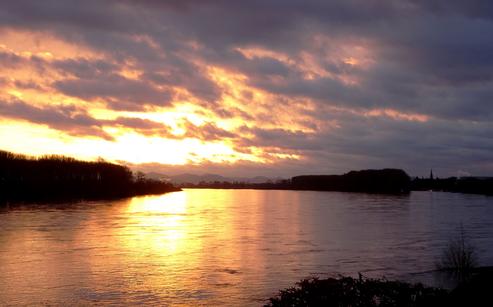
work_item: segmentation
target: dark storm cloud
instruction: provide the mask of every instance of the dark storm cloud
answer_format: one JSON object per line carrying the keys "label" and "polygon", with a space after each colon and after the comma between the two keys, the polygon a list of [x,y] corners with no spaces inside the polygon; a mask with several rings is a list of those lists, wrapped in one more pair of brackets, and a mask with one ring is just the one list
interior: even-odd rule
{"label": "dark storm cloud", "polygon": [[235,144],[239,147],[246,146],[255,146],[279,148],[284,150],[299,151],[324,150],[323,146],[321,146],[319,136],[314,133],[305,133],[301,131],[291,131],[283,129],[270,129],[252,128],[242,127],[241,132],[246,133],[253,134],[253,138],[240,140]]}
{"label": "dark storm cloud", "polygon": [[135,129],[147,131],[145,130],[153,131],[151,130],[161,129],[165,126],[161,124],[150,120],[138,118],[123,117],[119,117],[114,120],[110,121],[106,121],[122,127]]}
{"label": "dark storm cloud", "polygon": [[123,105],[125,109],[133,109],[138,110],[142,106],[146,104],[150,104],[162,106],[170,105],[171,95],[169,91],[156,88],[143,81],[130,79],[114,74],[98,78],[82,79],[57,81],[52,85],[64,94],[77,97],[88,100],[101,99],[106,101],[116,109]]}
{"label": "dark storm cloud", "polygon": [[21,57],[9,52],[0,51],[0,63],[3,67],[14,68],[24,63],[24,59]]}
{"label": "dark storm cloud", "polygon": [[43,72],[45,67],[44,68],[45,61],[41,58],[37,56],[33,55],[25,57],[20,56],[10,52],[4,50],[0,50],[0,66],[3,68],[16,69],[23,66],[29,66],[38,71],[39,72]]}
{"label": "dark storm cloud", "polygon": [[115,72],[119,70],[119,66],[114,63],[102,60],[92,60],[81,58],[83,59],[70,59],[55,61],[53,67],[60,71],[62,73],[79,78],[84,79],[89,79],[103,75],[108,75]]}
{"label": "dark storm cloud", "polygon": [[221,91],[214,82],[203,76],[204,72],[203,73],[199,67],[194,67],[189,64],[184,64],[185,67],[181,67],[177,69],[171,67],[167,69],[166,68],[162,68],[161,72],[154,70],[150,70],[149,72],[145,72],[142,76],[142,80],[158,85],[176,86],[185,88],[193,95],[201,100],[205,103],[212,103],[218,100],[221,95]]}
{"label": "dark storm cloud", "polygon": [[[273,111],[291,107],[282,98],[308,99],[319,106],[310,116],[319,121],[338,120],[339,128],[326,131],[318,130],[312,134],[290,131],[282,127],[274,129],[249,128],[252,138],[239,141],[238,146],[271,146],[304,152],[319,164],[330,160],[332,167],[358,165],[366,167],[388,163],[398,165],[421,172],[420,160],[424,158],[429,166],[440,165],[450,174],[457,168],[468,168],[479,173],[492,172],[493,69],[493,4],[490,0],[452,1],[400,0],[396,1],[362,0],[330,1],[205,1],[201,0],[163,1],[37,1],[17,0],[0,4],[0,25],[6,28],[16,28],[48,32],[70,42],[80,44],[107,55],[114,60],[73,59],[49,64],[72,79],[58,81],[52,86],[66,94],[90,100],[99,99],[106,100],[111,108],[137,110],[145,104],[168,106],[174,94],[172,87],[183,87],[205,107],[222,117],[233,117],[244,111],[217,104],[224,92],[198,63],[205,63],[247,75],[247,84],[281,98],[271,102]],[[379,117],[329,113],[324,106],[354,109],[361,113],[369,110],[386,108],[401,112],[428,115],[429,122],[417,122]],[[371,63],[365,67],[346,65],[341,59],[352,54],[344,46],[362,46],[367,49]],[[304,62],[303,54],[309,54],[328,75],[308,78],[300,67]],[[290,60],[289,64],[272,55],[245,56],[237,48],[260,48],[283,54]],[[22,65],[27,59],[1,52],[0,61],[5,68]],[[116,75],[117,67],[128,64],[141,73],[136,80]],[[207,138],[232,138],[226,131],[216,131],[216,126],[203,127]],[[44,65],[41,58],[30,57],[40,68]],[[316,45],[316,36],[322,36],[326,42]],[[254,118],[251,114],[245,113],[241,118]],[[136,126],[150,124],[145,122],[134,122]],[[350,85],[344,78],[357,80]]]}
{"label": "dark storm cloud", "polygon": [[25,120],[38,124],[42,124],[54,129],[63,130],[72,135],[79,136],[93,136],[98,137],[109,140],[113,138],[102,130],[98,121],[88,115],[83,111],[71,106],[36,107],[19,100],[13,100],[11,101],[0,101],[0,111],[1,117]]}
{"label": "dark storm cloud", "polygon": [[236,135],[221,128],[216,126],[215,124],[210,122],[202,124],[203,125],[198,126],[188,121],[184,121],[181,126],[185,128],[186,132],[184,136],[193,138],[197,138],[203,140],[210,140],[208,141],[221,140],[227,138],[232,138],[236,137]]}
{"label": "dark storm cloud", "polygon": [[492,13],[493,9],[493,3],[488,0],[471,0],[467,1],[455,0],[437,0],[433,1],[421,0],[413,0],[413,3],[417,4],[425,9],[437,14],[450,13],[471,18],[476,18],[493,19]]}
{"label": "dark storm cloud", "polygon": [[[104,30],[109,30],[120,29],[123,31],[127,31],[131,30],[137,20],[128,20],[132,15],[126,13],[117,6],[109,3],[102,3],[96,0],[81,1],[66,1],[50,0],[44,1],[20,0],[18,1],[4,1],[2,7],[0,14],[2,23],[7,26],[16,26],[29,28],[34,27],[41,29],[55,25],[59,25],[63,27],[78,27],[83,28],[89,31],[93,29]],[[128,18],[127,20],[121,18],[123,17]]]}

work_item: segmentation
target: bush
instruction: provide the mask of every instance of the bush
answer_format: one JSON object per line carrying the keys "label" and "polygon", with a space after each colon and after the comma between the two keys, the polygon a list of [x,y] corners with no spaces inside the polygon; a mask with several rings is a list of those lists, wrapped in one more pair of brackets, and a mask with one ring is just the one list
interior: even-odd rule
{"label": "bush", "polygon": [[469,242],[461,224],[460,229],[460,233],[458,237],[450,240],[446,248],[444,249],[441,260],[437,266],[439,270],[448,271],[461,282],[463,282],[470,278],[473,271],[477,264],[477,258],[474,246]]}
{"label": "bush", "polygon": [[434,288],[426,287],[420,284],[411,284],[395,281],[389,281],[382,279],[369,279],[361,277],[358,279],[347,277],[320,279],[315,278],[313,279],[303,280],[297,284],[297,287],[281,290],[277,297],[270,298],[268,303],[264,306],[272,307],[283,306],[321,306],[362,307],[377,306],[381,307],[390,306],[437,306],[448,305],[448,294],[445,290]]}

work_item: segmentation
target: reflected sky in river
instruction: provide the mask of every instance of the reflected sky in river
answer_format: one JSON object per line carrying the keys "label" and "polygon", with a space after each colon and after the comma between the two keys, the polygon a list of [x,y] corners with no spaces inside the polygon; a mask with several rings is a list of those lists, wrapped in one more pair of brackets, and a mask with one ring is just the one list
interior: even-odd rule
{"label": "reflected sky in river", "polygon": [[493,198],[481,196],[445,193],[414,192],[409,196],[397,196],[297,191],[213,190],[186,190],[158,196],[137,197],[118,201],[88,202],[53,206],[34,205],[12,206],[2,209],[0,218],[0,304],[73,304],[114,303],[120,305],[141,303],[154,304],[259,305],[278,290],[313,274],[326,275],[363,273],[367,276],[412,279],[433,268],[443,248],[462,224],[467,234],[475,245],[482,264],[493,265]]}

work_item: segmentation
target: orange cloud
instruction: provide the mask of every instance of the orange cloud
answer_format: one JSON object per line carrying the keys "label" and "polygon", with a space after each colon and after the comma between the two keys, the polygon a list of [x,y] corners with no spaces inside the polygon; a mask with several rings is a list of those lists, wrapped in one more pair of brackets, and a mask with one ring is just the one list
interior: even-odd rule
{"label": "orange cloud", "polygon": [[401,112],[397,110],[388,108],[386,109],[375,109],[368,111],[364,112],[363,114],[368,117],[379,117],[383,116],[391,118],[397,120],[401,120],[421,122],[426,122],[430,120],[430,116],[422,114]]}

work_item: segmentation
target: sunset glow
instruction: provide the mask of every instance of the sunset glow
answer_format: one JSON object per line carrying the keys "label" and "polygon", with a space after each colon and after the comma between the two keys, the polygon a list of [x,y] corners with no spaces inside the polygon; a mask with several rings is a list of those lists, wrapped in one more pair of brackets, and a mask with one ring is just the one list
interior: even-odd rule
{"label": "sunset glow", "polygon": [[[54,153],[92,160],[99,158],[134,166],[138,170],[140,164],[153,164],[165,173],[172,166],[212,165],[218,169],[230,170],[235,164],[238,175],[247,170],[266,174],[275,169],[288,176],[307,171],[342,172],[357,164],[360,168],[392,166],[415,168],[414,159],[386,152],[369,151],[365,143],[370,140],[386,145],[378,148],[402,146],[391,143],[402,137],[411,139],[425,131],[434,140],[416,140],[413,148],[402,149],[402,154],[432,149],[427,142],[444,143],[442,149],[425,155],[428,159],[455,145],[452,137],[463,132],[463,139],[481,137],[476,131],[488,128],[490,109],[486,110],[482,99],[491,93],[491,80],[481,84],[482,77],[454,77],[462,67],[448,73],[439,56],[426,49],[420,50],[419,44],[406,43],[368,24],[368,31],[348,31],[337,22],[328,26],[312,15],[302,17],[296,10],[291,13],[299,18],[278,21],[285,26],[266,31],[249,22],[229,28],[206,23],[222,11],[219,4],[210,4],[207,19],[189,6],[183,18],[199,23],[191,28],[179,16],[181,9],[171,4],[155,5],[123,1],[120,5],[113,2],[79,12],[66,5],[58,8],[71,16],[81,15],[80,19],[66,19],[41,6],[35,8],[43,13],[33,15],[29,21],[0,24],[0,149],[37,156]],[[491,162],[488,166],[465,162],[446,163],[437,158],[432,164],[451,174],[470,166],[477,170],[491,169]],[[478,161],[489,151],[483,146],[475,151],[474,161]],[[23,11],[12,6],[9,12],[15,21]],[[407,16],[414,16],[415,6],[401,6]],[[470,142],[464,140],[463,149],[468,150]],[[361,130],[367,133],[368,139],[361,139]],[[405,23],[395,26],[410,31]],[[424,166],[415,172],[426,171],[430,166]],[[266,20],[272,19],[265,10]]]}

